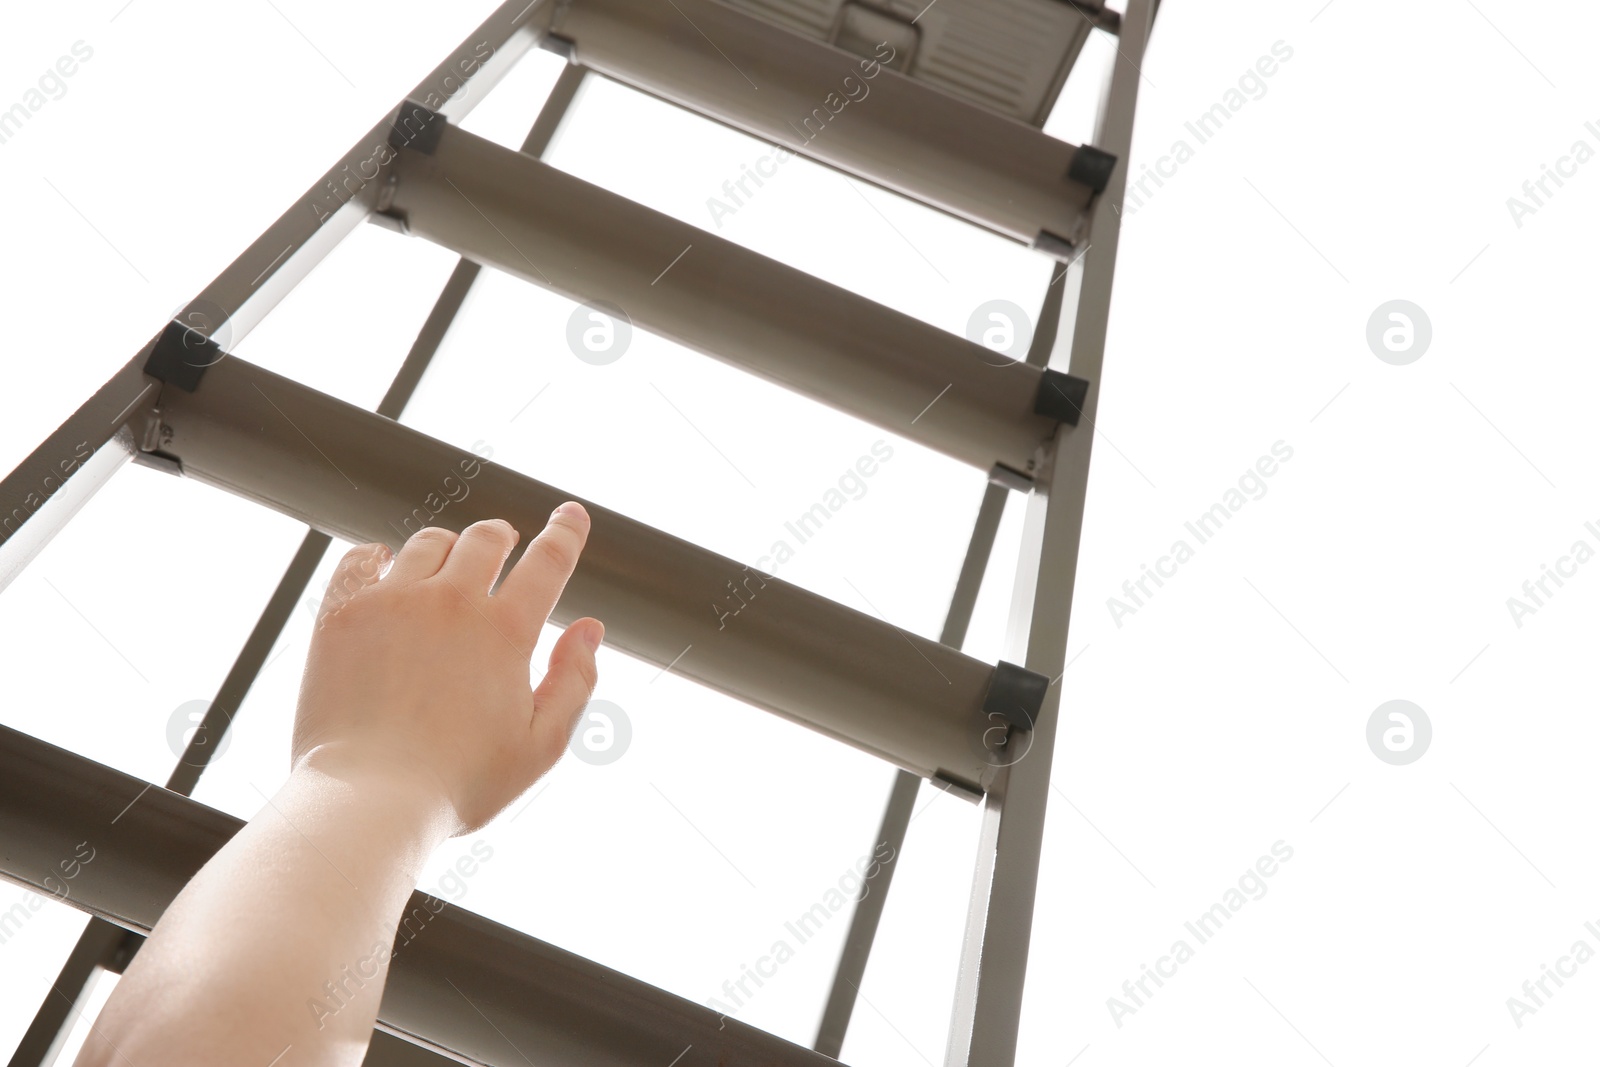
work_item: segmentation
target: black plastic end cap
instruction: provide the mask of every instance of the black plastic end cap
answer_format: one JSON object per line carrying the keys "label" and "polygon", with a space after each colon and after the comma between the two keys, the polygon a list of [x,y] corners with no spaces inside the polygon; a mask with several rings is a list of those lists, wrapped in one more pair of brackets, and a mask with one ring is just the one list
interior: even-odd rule
{"label": "black plastic end cap", "polygon": [[161,451],[145,451],[141,450],[134,453],[131,460],[134,464],[152,469],[172,476],[183,477],[182,461],[177,457]]}
{"label": "black plastic end cap", "polygon": [[1040,230],[1033,241],[1031,247],[1064,263],[1071,263],[1077,256],[1078,248],[1072,241],[1046,230]]}
{"label": "black plastic end cap", "polygon": [[999,486],[1009,490],[1026,493],[1031,491],[1034,487],[1034,481],[1031,476],[1015,470],[1003,464],[997,463],[988,471],[988,480],[990,484]]}
{"label": "black plastic end cap", "polygon": [[993,672],[983,705],[983,712],[1001,716],[1015,729],[1031,730],[1037,719],[1050,683],[1049,679],[1043,675],[1011,663],[1000,661]]}
{"label": "black plastic end cap", "polygon": [[1086,400],[1090,382],[1052,369],[1045,369],[1035,399],[1034,412],[1073,426],[1078,425]]}
{"label": "black plastic end cap", "polygon": [[539,48],[557,55],[571,63],[576,62],[576,42],[572,39],[556,33],[546,33],[540,40],[538,44]]}
{"label": "black plastic end cap", "polygon": [[426,155],[432,155],[440,140],[444,128],[448,123],[444,116],[409,98],[400,107],[390,123],[389,145],[395,149],[410,148]]}
{"label": "black plastic end cap", "polygon": [[1071,180],[1089,186],[1096,194],[1104,191],[1110,180],[1118,159],[1115,155],[1089,145],[1081,145],[1075,153],[1069,166],[1067,177]]}
{"label": "black plastic end cap", "polygon": [[175,321],[168,323],[159,336],[143,368],[145,373],[187,392],[194,392],[200,383],[205,369],[221,360],[226,354],[218,344],[200,332]]}

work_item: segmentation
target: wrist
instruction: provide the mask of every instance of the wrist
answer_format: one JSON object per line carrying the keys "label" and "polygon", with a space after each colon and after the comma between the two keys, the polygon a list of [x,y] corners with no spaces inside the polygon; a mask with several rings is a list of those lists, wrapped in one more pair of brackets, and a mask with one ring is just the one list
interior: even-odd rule
{"label": "wrist", "polygon": [[423,763],[400,753],[385,752],[370,745],[347,742],[320,743],[299,757],[292,768],[291,778],[331,792],[330,802],[361,823],[393,827],[427,851],[459,830],[459,822],[452,799],[437,773]]}

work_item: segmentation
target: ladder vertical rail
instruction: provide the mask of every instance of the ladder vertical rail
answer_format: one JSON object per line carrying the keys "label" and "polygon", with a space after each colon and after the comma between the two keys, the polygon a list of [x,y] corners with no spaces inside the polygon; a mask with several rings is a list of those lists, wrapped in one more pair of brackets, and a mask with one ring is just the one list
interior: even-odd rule
{"label": "ladder vertical rail", "polygon": [[[186,324],[204,323],[206,335],[227,349],[240,341],[341,242],[372,214],[395,172],[396,146],[411,135],[406,106],[400,106],[368,131],[187,306],[179,319]],[[409,93],[403,104],[416,103],[459,123],[544,36],[544,22],[551,5],[506,0]]]}
{"label": "ladder vertical rail", "polygon": [[82,1011],[91,992],[97,973],[128,935],[126,931],[100,918],[90,918],[88,925],[46,995],[45,1000],[9,1061],[9,1067],[52,1067],[70,1032],[71,1025]]}
{"label": "ladder vertical rail", "polygon": [[[221,344],[238,342],[345,237],[368,216],[392,167],[378,160],[393,160],[389,119],[379,123],[176,316],[179,321]],[[155,400],[159,384],[142,374],[147,346],[0,484],[0,592],[78,510],[139,449],[138,435]],[[546,12],[537,5],[507,0],[411,91],[410,98],[457,122],[543,37]]]}
{"label": "ladder vertical rail", "polygon": [[869,892],[857,901],[813,1047],[815,1051],[839,1059],[866,967],[881,919],[904,838],[912,816],[915,800],[923,778],[898,769],[870,852],[874,853],[885,842],[892,848],[891,859],[881,865],[876,876],[863,884]]}
{"label": "ladder vertical rail", "polygon": [[950,1067],[1010,1067],[1015,1060],[1046,810],[1090,460],[1136,100],[1152,10],[1151,0],[1129,0],[1110,81],[1098,122],[1097,145],[1119,159],[1110,182],[1094,206],[1089,235],[1094,247],[1081,263],[1081,282],[1071,334],[1056,343],[1070,351],[1069,372],[1090,382],[1080,427],[1058,433],[1028,503],[1008,641],[1027,668],[1053,678],[1024,756],[1001,771],[985,798],[978,854],[945,1066]]}
{"label": "ladder vertical rail", "polygon": [[0,591],[4,590],[53,537],[137,450],[137,434],[155,403],[159,384],[143,374],[144,353],[140,353],[117,373],[0,482]]}
{"label": "ladder vertical rail", "polygon": [[[901,769],[896,774],[870,853],[887,844],[892,857],[868,883],[878,894],[863,896],[856,905],[813,1046],[814,1050],[838,1059],[881,919],[922,779]],[[1010,491],[998,482],[989,482],[985,489],[940,638],[941,643],[958,649],[963,646]]]}
{"label": "ladder vertical rail", "polygon": [[168,778],[165,789],[191,796],[231,728],[232,722],[282,634],[331,543],[329,535],[313,530],[308,530],[247,639]]}

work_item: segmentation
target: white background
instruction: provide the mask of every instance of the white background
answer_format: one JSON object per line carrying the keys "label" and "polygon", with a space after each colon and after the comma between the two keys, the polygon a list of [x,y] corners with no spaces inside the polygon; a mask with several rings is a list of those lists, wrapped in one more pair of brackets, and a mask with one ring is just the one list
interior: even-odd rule
{"label": "white background", "polygon": [[[1600,923],[1600,875],[1591,846],[1595,566],[1584,566],[1518,627],[1506,604],[1600,520],[1593,480],[1593,255],[1600,163],[1585,165],[1519,226],[1506,202],[1581,139],[1599,151],[1590,7],[1477,0],[1165,3],[1144,67],[1132,164],[1154,164],[1182,138],[1195,153],[1124,223],[1018,1062],[1095,1065],[1197,1060],[1260,1064],[1566,1063],[1589,1059],[1600,966],[1584,966],[1518,1026],[1506,1002]],[[95,54],[0,152],[5,235],[0,280],[8,395],[0,468],[19,461],[492,9],[489,3],[368,5],[110,3],[0,13],[0,108],[12,105],[79,39]],[[405,420],[453,443],[491,442],[497,460],[750,563],[881,437],[895,456],[779,576],[936,636],[982,488],[981,474],[640,333],[618,363],[593,368],[564,347],[570,303],[487,271]],[[609,767],[563,761],[530,804],[483,833],[495,855],[453,898],[480,912],[705,1003],[868,851],[891,773],[878,762],[622,656],[603,653],[600,696],[626,709],[634,741]],[[0,598],[1,721],[150,780],[165,780],[174,709],[213,693],[303,532],[291,521],[204,487],[128,468]],[[1036,306],[1051,266],[1034,254],[796,160],[717,232],[956,332],[990,298]],[[873,1067],[940,1062],[971,869],[976,809],[924,789],[844,1055]],[[376,403],[455,259],[440,249],[365,226],[236,350],[240,356],[367,406]],[[612,85],[591,83],[549,156],[554,164],[711,230],[705,200],[768,148]],[[279,782],[310,614],[300,610],[240,715],[235,738],[196,795],[247,818]],[[51,904],[0,946],[0,1053],[18,1040],[83,921]],[[1281,440],[1294,457],[1136,613],[1115,622],[1106,605]],[[844,926],[841,913],[738,1016],[809,1044]],[[518,143],[560,65],[535,54],[466,123],[478,133]],[[1389,699],[1413,700],[1432,720],[1432,746],[1409,766],[1384,764],[1366,747],[1367,718]],[[1365,341],[1374,308],[1411,300],[1432,320],[1432,346],[1406,367],[1380,362]],[[995,659],[1020,511],[1013,500],[967,650]],[[1280,840],[1294,854],[1204,946],[1184,930]],[[1205,145],[1186,129],[1281,40],[1294,54]],[[1119,1026],[1106,1003],[1182,937],[1196,955]],[[1078,141],[1097,80],[1075,77],[1050,132]],[[1096,35],[1081,73],[1097,79],[1112,42]]]}

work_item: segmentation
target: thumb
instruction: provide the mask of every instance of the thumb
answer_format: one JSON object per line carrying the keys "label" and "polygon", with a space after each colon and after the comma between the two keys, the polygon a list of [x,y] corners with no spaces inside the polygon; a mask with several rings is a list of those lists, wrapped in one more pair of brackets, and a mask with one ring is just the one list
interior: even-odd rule
{"label": "thumb", "polygon": [[585,618],[572,623],[557,641],[550,655],[547,674],[533,693],[534,715],[533,729],[537,738],[536,750],[547,754],[548,763],[553,765],[567,746],[580,714],[591,698],[597,683],[596,651],[604,638],[604,626],[597,619]]}

